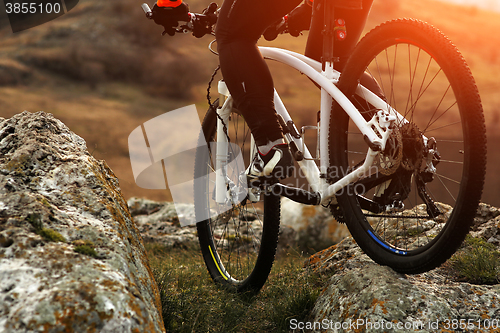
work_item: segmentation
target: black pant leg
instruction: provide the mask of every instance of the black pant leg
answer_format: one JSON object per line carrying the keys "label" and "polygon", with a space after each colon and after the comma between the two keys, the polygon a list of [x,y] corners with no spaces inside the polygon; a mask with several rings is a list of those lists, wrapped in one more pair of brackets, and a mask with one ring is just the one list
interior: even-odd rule
{"label": "black pant leg", "polygon": [[255,43],[251,41],[241,40],[218,45],[222,75],[235,102],[238,109],[243,115],[256,141],[257,145],[265,145],[269,141],[273,141],[282,137],[281,130],[275,111],[274,104],[274,88],[271,74]]}
{"label": "black pant leg", "polygon": [[221,71],[227,86],[239,110],[245,118],[258,145],[265,145],[270,141],[274,141],[282,137],[281,129],[274,109],[274,87],[271,74],[257,46],[257,41],[268,26],[282,17],[299,4],[301,0],[226,0],[222,6],[217,25],[216,34]]}

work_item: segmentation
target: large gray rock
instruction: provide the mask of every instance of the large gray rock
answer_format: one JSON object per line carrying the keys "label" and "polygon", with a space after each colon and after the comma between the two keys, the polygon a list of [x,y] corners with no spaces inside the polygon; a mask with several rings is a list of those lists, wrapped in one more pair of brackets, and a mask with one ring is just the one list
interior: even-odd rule
{"label": "large gray rock", "polygon": [[[397,273],[390,268],[378,265],[362,252],[352,238],[348,237],[338,244],[317,253],[309,258],[305,266],[309,269],[329,276],[327,286],[320,295],[313,309],[308,322],[294,323],[294,327],[310,327],[310,332],[431,332],[444,331],[491,332],[500,330],[500,285],[476,285],[456,281],[446,268],[441,267],[426,273],[415,275],[405,275]],[[498,245],[499,229],[498,210],[482,203],[477,214],[478,223],[472,233],[476,237],[480,237],[494,244]]]}
{"label": "large gray rock", "polygon": [[470,233],[472,237],[483,238],[488,242],[495,245],[495,246],[500,247],[500,211],[498,208],[485,204],[481,204],[477,212],[474,225]]}
{"label": "large gray rock", "polygon": [[[180,226],[179,218],[178,214],[184,214],[185,217],[194,219],[194,206],[190,204],[177,204],[177,208],[173,202],[158,202],[143,198],[137,198],[133,197],[127,201],[128,206],[144,241],[148,242],[161,244],[167,248],[194,248],[198,247],[198,238],[196,232],[196,225],[192,224],[184,227]],[[179,212],[176,210],[183,210]]]}
{"label": "large gray rock", "polygon": [[140,235],[134,224],[116,178],[105,162],[96,160],[87,152],[84,140],[73,133],[61,122],[49,114],[24,112],[6,120],[0,118],[0,332],[163,332],[163,328],[158,291],[150,270]]}
{"label": "large gray rock", "polygon": [[[281,198],[281,220],[278,253],[284,253],[291,248],[314,252],[315,250],[322,249],[339,242],[350,234],[344,224],[337,223],[329,210],[323,207],[309,206],[297,203],[285,198]],[[127,200],[129,208],[144,241],[158,243],[168,248],[198,248],[198,242],[196,225],[192,224],[184,227],[180,226],[178,214],[182,214],[183,218],[195,220],[194,204],[175,204],[171,202],[158,202],[143,198],[134,198]],[[262,227],[256,222],[253,228],[255,232],[260,232]]]}
{"label": "large gray rock", "polygon": [[293,237],[286,242],[291,246],[310,253],[326,248],[341,241],[350,234],[345,224],[337,222],[329,209],[321,206],[314,206],[306,205],[295,202],[283,197],[281,200],[281,229],[290,228],[294,231]]}

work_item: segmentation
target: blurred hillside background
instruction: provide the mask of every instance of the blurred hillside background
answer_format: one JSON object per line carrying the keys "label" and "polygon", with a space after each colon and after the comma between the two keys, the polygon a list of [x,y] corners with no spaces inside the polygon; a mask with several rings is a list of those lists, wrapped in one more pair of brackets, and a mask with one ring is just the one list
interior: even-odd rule
{"label": "blurred hillside background", "polygon": [[[12,34],[5,11],[0,12],[0,116],[6,118],[25,110],[50,112],[63,121],[68,127],[86,140],[89,152],[97,158],[105,160],[119,179],[125,198],[137,196],[158,200],[171,200],[170,193],[166,191],[141,189],[135,185],[130,164],[127,143],[129,133],[144,122],[168,111],[195,103],[201,118],[207,108],[206,95],[207,83],[219,60],[206,49],[212,38],[208,35],[199,40],[189,35],[161,37],[162,28],[146,19],[140,7],[142,0],[80,0],[79,4],[67,14],[53,21],[23,32]],[[500,174],[496,171],[499,164],[500,112],[500,13],[431,0],[376,0],[366,27],[367,31],[387,20],[400,17],[414,17],[431,23],[444,32],[460,49],[472,70],[482,98],[488,130],[488,171],[483,201],[500,207]],[[313,124],[318,107],[316,88],[304,77],[297,73],[291,73],[277,64],[271,63],[276,86],[299,126]],[[306,34],[300,37],[282,36],[272,43],[261,41],[262,45],[279,46],[302,52],[306,41]],[[210,1],[186,0],[194,12],[200,12]]]}

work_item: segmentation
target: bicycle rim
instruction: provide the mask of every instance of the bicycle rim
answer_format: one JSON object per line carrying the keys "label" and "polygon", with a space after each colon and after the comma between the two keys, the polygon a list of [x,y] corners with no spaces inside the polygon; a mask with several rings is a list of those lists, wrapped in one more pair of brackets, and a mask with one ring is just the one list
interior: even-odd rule
{"label": "bicycle rim", "polygon": [[[361,95],[354,92],[360,80],[375,80],[388,104],[407,119],[398,121],[388,142],[388,148],[377,157],[375,168],[362,179],[339,195],[339,203],[348,223],[348,227],[360,246],[376,261],[407,273],[417,273],[434,268],[451,256],[463,240],[471,224],[481,196],[485,171],[486,147],[484,120],[478,92],[467,65],[452,43],[436,29],[425,23],[413,20],[396,20],[377,27],[361,41],[348,63],[340,79],[339,86],[359,108],[368,121],[376,111]],[[355,168],[363,162],[367,149],[360,132],[338,106],[334,105],[334,119],[338,123],[332,125],[331,146],[334,152],[331,164],[347,170]],[[376,202],[380,210],[367,208],[367,203]]]}
{"label": "bicycle rim", "polygon": [[[240,201],[235,204],[219,204],[215,202],[215,184],[214,177],[206,177],[205,181],[199,183],[195,190],[204,194],[195,202],[197,215],[202,217],[209,211],[211,217],[197,224],[199,241],[207,268],[214,281],[240,292],[247,292],[254,293],[259,291],[267,279],[273,263],[278,240],[280,203],[279,196],[261,194],[259,202],[251,202],[248,197],[242,196]],[[231,163],[227,169],[227,176],[236,183],[250,161],[250,148],[251,136],[250,131],[242,116],[236,113],[232,113],[227,126],[227,132],[230,139],[229,160],[233,160],[241,154],[244,163]],[[209,174],[215,172],[215,160],[217,153],[217,147],[215,143],[217,138],[216,128],[217,118],[214,111],[209,110],[206,116],[202,127],[209,149],[202,149],[197,153],[195,172],[197,176]],[[235,185],[241,189],[241,184]]]}

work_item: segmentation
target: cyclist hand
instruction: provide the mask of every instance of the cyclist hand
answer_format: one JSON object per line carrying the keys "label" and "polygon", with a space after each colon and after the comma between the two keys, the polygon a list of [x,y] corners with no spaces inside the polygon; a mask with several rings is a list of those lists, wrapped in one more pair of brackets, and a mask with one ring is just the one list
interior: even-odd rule
{"label": "cyclist hand", "polygon": [[164,34],[165,32],[171,36],[175,35],[176,30],[175,29],[177,26],[179,21],[183,21],[186,22],[190,20],[189,12],[189,8],[187,4],[181,2],[178,6],[174,7],[161,7],[155,4],[152,10],[152,17],[155,23],[161,25],[165,28]]}
{"label": "cyclist hand", "polygon": [[299,36],[301,31],[305,30],[309,30],[311,21],[312,9],[312,5],[305,3],[303,3],[290,12],[287,16],[288,16],[287,23],[288,27],[288,31],[291,35],[295,37]]}
{"label": "cyclist hand", "polygon": [[203,10],[202,15],[206,16],[202,19],[195,19],[193,22],[193,36],[200,38],[206,34],[210,34],[212,31],[212,27],[217,21],[217,16],[216,12],[217,8],[217,4],[212,2],[208,7]]}
{"label": "cyclist hand", "polygon": [[309,3],[304,3],[297,7],[282,19],[274,23],[266,29],[263,35],[266,40],[271,41],[277,38],[278,34],[282,33],[283,31],[287,31],[291,35],[295,37],[299,36],[301,31],[305,30],[309,30],[311,19],[312,11],[312,7]]}

